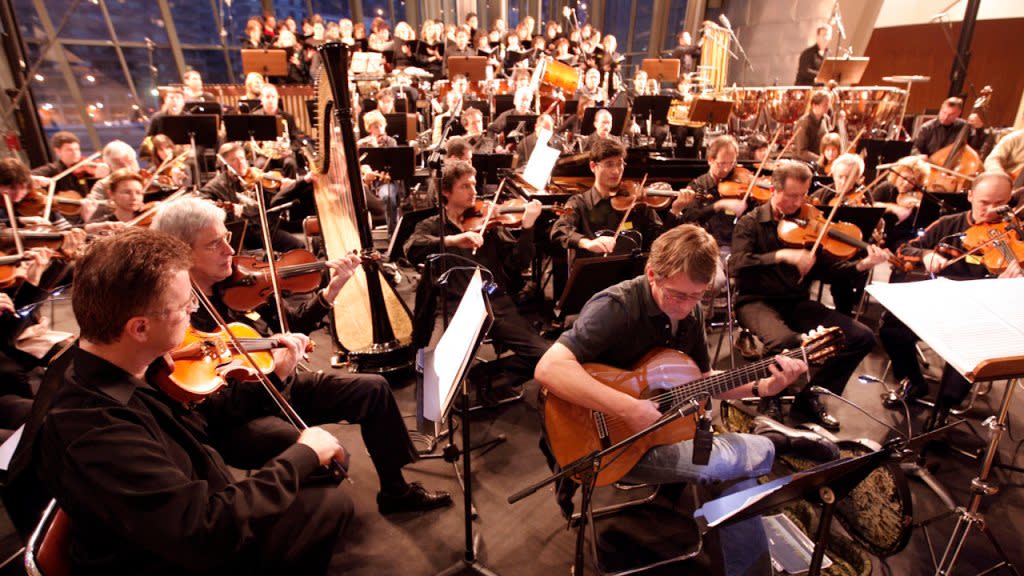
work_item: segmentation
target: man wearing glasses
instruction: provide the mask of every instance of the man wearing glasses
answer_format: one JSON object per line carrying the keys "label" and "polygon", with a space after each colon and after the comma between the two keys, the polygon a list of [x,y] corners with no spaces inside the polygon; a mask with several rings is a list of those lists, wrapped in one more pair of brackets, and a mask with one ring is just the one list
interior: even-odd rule
{"label": "man wearing glasses", "polygon": [[[626,150],[619,142],[608,139],[598,139],[590,150],[590,167],[595,176],[593,188],[572,198],[566,204],[567,211],[552,225],[551,240],[566,249],[581,249],[594,254],[607,254],[615,251],[616,240],[613,234],[619,227],[626,214],[615,210],[611,203],[611,197],[618,195],[628,196],[628,192],[620,188],[625,166]],[[638,205],[629,213],[628,219],[622,226],[623,230],[635,230],[640,233],[644,249],[649,248],[652,242],[666,229],[676,225],[684,207],[692,201],[693,193],[680,193],[663,220],[656,211],[644,204]],[[603,231],[608,231],[608,235],[598,235]]]}
{"label": "man wearing glasses", "polygon": [[[686,353],[703,375],[712,374],[700,301],[713,280],[718,263],[718,247],[709,233],[694,225],[680,225],[660,236],[653,244],[644,274],[600,292],[585,305],[576,321],[541,358],[534,373],[545,392],[615,419],[635,434],[663,417],[655,401],[635,397],[599,382],[582,365],[593,362],[629,369],[655,348],[670,348]],[[645,483],[693,482],[708,485],[731,483],[723,492],[730,493],[756,485],[758,476],[769,473],[775,452],[788,449],[808,450],[806,455],[827,460],[839,454],[832,443],[760,419],[755,435],[731,433],[714,435],[708,464],[694,464],[694,442],[690,440],[658,446],[649,450],[625,477],[626,481]],[[738,522],[720,531],[724,571],[728,575],[770,573],[768,543],[759,517]],[[780,392],[808,368],[803,361],[779,356],[768,377],[745,383],[723,394],[722,398],[736,398],[759,393],[768,395]]]}

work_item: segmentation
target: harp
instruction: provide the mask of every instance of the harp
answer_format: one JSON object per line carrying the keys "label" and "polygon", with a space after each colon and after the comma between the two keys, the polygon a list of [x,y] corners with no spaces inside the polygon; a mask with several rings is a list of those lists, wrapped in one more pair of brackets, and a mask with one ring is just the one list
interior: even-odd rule
{"label": "harp", "polygon": [[[317,170],[313,180],[316,207],[327,257],[331,259],[355,252],[367,256],[373,253],[371,229],[356,153],[348,75],[348,52],[342,43],[326,43],[317,48],[323,64],[317,83],[318,107],[317,127],[320,145],[315,163]],[[389,372],[408,367],[412,361],[412,318],[409,310],[380,269],[379,258],[364,257],[362,266],[345,285],[335,302],[330,318],[335,343],[344,352],[355,369],[362,372]]]}

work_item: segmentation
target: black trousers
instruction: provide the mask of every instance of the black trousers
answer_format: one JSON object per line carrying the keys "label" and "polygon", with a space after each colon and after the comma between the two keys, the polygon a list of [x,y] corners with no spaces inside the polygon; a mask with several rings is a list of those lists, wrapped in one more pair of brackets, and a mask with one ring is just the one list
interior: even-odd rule
{"label": "black trousers", "polygon": [[[363,439],[383,488],[403,483],[401,468],[417,459],[417,452],[410,439],[401,413],[386,379],[378,375],[358,374],[297,373],[285,392],[293,407],[306,424],[312,426],[343,421],[359,425]],[[245,467],[260,466],[267,460],[294,443],[298,437],[298,431],[279,416],[267,416],[252,420],[243,428],[233,431],[227,443],[232,447],[232,460],[243,462]]]}
{"label": "black trousers", "polygon": [[[885,310],[883,314],[879,331],[879,337],[885,350],[891,359],[893,374],[897,381],[907,379],[912,386],[923,387],[927,385],[917,358],[916,343],[920,340],[915,333],[894,315]],[[948,364],[944,367],[937,402],[939,410],[946,410],[961,403],[971,390],[971,383]]]}
{"label": "black trousers", "polygon": [[809,386],[820,386],[841,395],[848,381],[859,364],[875,346],[876,338],[869,328],[847,316],[812,300],[793,300],[789,301],[757,301],[744,304],[736,311],[740,323],[755,334],[763,341],[767,353],[774,354],[801,346],[800,335],[817,327],[839,327],[843,333],[843,345],[839,352],[816,369],[809,381]]}

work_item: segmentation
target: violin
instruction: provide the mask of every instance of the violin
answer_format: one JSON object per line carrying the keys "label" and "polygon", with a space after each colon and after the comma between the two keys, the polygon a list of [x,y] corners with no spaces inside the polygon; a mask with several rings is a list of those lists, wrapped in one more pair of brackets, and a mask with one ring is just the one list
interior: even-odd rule
{"label": "violin", "polygon": [[[843,198],[842,206],[861,207],[869,207],[873,205],[867,200],[867,194],[868,188],[864,186],[858,186],[856,189],[846,194]],[[839,200],[839,196],[835,196],[829,200],[828,205],[831,207],[836,205]]]}
{"label": "violin", "polygon": [[[45,210],[47,193],[39,189],[33,189],[21,200],[16,204],[16,211],[21,216],[32,216],[41,217]],[[78,214],[81,210],[82,196],[73,190],[56,191],[53,198],[53,204],[57,212],[65,216]],[[105,205],[109,203],[105,201],[96,201],[100,205]]]}
{"label": "violin", "polygon": [[772,186],[771,179],[765,175],[754,179],[754,174],[744,167],[737,165],[729,179],[719,182],[718,187],[719,197],[741,199],[746,196],[749,187],[751,196],[759,203],[767,202],[771,196]]}
{"label": "violin", "polygon": [[[683,192],[673,190],[669,184],[664,182],[653,183],[638,191],[636,182],[625,181],[620,184],[620,189],[628,193],[610,196],[610,201],[614,210],[621,212],[626,211],[635,205],[645,204],[656,210],[665,209]],[[695,192],[695,196],[700,199],[709,198],[708,194]]]}
{"label": "violin", "polygon": [[[527,201],[521,198],[514,198],[496,205],[489,201],[477,201],[463,214],[461,223],[463,230],[481,233],[486,229],[501,227],[511,229],[518,229],[522,227]],[[572,211],[561,205],[546,205],[540,208],[544,211],[549,211],[559,216]]]}
{"label": "violin", "polygon": [[14,285],[17,281],[17,272],[18,266],[26,257],[17,254],[9,255],[4,253],[0,253],[0,289],[5,289]]}
{"label": "violin", "polygon": [[275,191],[280,189],[284,180],[283,174],[279,170],[265,171],[259,169],[255,167],[250,167],[250,169],[243,179],[243,183],[247,189],[255,186],[257,181],[261,183],[264,189],[270,191]]}
{"label": "violin", "polygon": [[[213,332],[203,332],[189,325],[182,342],[176,349],[164,356],[163,363],[156,365],[155,381],[162,390],[175,400],[186,404],[199,402],[227,385],[229,379],[248,381],[257,380],[259,376],[245,359],[244,354],[233,345],[231,338],[220,329]],[[252,358],[262,374],[270,374],[275,368],[273,356],[270,351],[281,346],[276,339],[262,337],[253,327],[240,323],[231,323],[227,327]],[[310,340],[307,352],[311,351],[313,344]]]}
{"label": "violin", "polygon": [[111,171],[108,165],[102,162],[94,162],[88,161],[76,167],[72,172],[75,177],[81,179],[96,179],[103,178],[109,175]]}
{"label": "violin", "polygon": [[[222,301],[231,309],[244,312],[256,308],[273,295],[273,290],[268,262],[252,256],[240,255],[234,257],[233,274],[224,284],[221,294]],[[312,292],[321,286],[322,272],[327,267],[324,261],[317,260],[314,254],[304,249],[297,249],[280,254],[275,262],[279,285],[282,291],[295,294]]]}
{"label": "violin", "polygon": [[[68,236],[68,232],[23,231],[19,230],[17,234],[26,249],[33,248],[49,248],[55,251],[61,251]],[[0,232],[0,247],[8,247],[14,245],[14,238],[12,229],[5,229]]]}
{"label": "violin", "polygon": [[[861,250],[866,250],[869,244],[863,240],[862,232],[855,224],[843,222],[828,223],[823,213],[812,205],[805,203],[796,215],[785,217],[778,223],[777,230],[780,240],[787,245],[797,247],[806,247],[813,246],[821,236],[821,247],[827,253],[840,260],[846,260],[854,256]],[[888,262],[904,270],[907,263],[893,255]],[[822,237],[821,230],[828,225],[826,233]]]}
{"label": "violin", "polygon": [[966,230],[962,243],[969,253],[980,251],[982,263],[991,274],[998,275],[1005,271],[1011,262],[1024,263],[1024,241],[1017,230],[1012,228],[1013,224],[1003,221],[998,222],[975,224]]}

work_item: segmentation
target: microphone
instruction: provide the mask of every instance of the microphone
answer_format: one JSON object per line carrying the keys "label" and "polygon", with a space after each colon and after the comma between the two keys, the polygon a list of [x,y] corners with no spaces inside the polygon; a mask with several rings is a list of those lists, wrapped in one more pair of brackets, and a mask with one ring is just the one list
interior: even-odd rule
{"label": "microphone", "polygon": [[727,29],[732,30],[732,28],[731,24],[729,20],[724,13],[719,15],[719,20]]}
{"label": "microphone", "polygon": [[[809,390],[814,393],[819,395],[824,394],[838,399],[844,403],[851,406],[877,423],[896,433],[896,437],[901,441],[907,440],[910,435],[905,435],[902,431],[876,417],[866,410],[855,403],[821,386],[810,386]],[[872,381],[877,381],[878,379],[871,377],[860,376],[865,380]]]}

